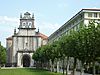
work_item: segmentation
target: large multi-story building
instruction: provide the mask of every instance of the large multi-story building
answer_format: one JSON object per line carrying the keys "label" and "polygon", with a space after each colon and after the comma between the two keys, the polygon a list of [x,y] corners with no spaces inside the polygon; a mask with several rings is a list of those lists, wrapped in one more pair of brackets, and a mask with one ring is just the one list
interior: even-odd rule
{"label": "large multi-story building", "polygon": [[83,9],[80,11],[74,16],[63,25],[57,30],[52,34],[49,36],[49,43],[51,43],[55,41],[56,40],[57,40],[62,36],[66,34],[66,35],[71,33],[69,32],[72,30],[78,30],[79,27],[82,22],[84,25],[88,25],[89,21],[96,20],[94,21],[99,22],[100,20],[100,9]]}
{"label": "large multi-story building", "polygon": [[[57,30],[49,36],[48,41],[49,39],[48,43],[51,44],[55,41],[59,40],[59,38],[60,38],[64,35],[69,35],[72,30],[78,31],[77,30],[79,29],[80,25],[87,25],[90,23],[88,22],[94,21],[98,23],[100,23],[100,9],[83,9],[80,11],[74,16],[63,25]],[[69,60],[70,64],[69,63],[70,66],[70,68],[73,63],[73,58],[70,58],[70,62]],[[80,69],[80,63],[77,64],[77,69]],[[78,62],[80,62],[79,60]],[[60,64],[62,64],[61,62]]]}
{"label": "large multi-story building", "polygon": [[19,30],[17,33],[15,28],[14,30],[14,34],[12,36],[7,38],[6,41],[7,57],[7,64],[10,66],[26,67],[34,66],[34,59],[33,61],[32,56],[34,52],[34,50],[35,52],[37,48],[43,45],[47,44],[48,38],[47,36],[39,32],[39,28],[37,32],[34,30],[36,29],[34,25],[34,15],[32,15],[28,12],[26,12],[26,14],[25,12],[23,16],[21,13],[20,18],[20,24],[18,30]]}

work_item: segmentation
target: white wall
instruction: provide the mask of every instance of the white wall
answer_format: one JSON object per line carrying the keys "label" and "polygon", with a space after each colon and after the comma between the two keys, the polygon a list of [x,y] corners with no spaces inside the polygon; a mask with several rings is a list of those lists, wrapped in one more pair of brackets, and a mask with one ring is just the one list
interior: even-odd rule
{"label": "white wall", "polygon": [[26,30],[28,29],[20,29],[18,33],[19,36],[34,36],[35,35],[35,31],[30,29]]}

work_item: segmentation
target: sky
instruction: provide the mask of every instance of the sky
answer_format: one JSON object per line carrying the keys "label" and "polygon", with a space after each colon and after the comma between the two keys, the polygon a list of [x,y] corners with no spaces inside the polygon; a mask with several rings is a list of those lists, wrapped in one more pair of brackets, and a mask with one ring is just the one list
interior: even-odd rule
{"label": "sky", "polygon": [[0,39],[1,43],[5,48],[6,46],[6,38],[13,35],[15,27],[17,29],[17,33],[18,32],[19,20],[20,13],[22,13],[22,14],[28,11],[29,12],[32,14],[33,13],[34,13],[35,21],[35,26],[37,29],[36,28],[36,32],[39,26],[39,28],[41,33],[45,34],[45,35],[49,36],[61,26],[66,22],[73,16],[82,9],[85,8],[100,8],[100,0],[0,0]]}

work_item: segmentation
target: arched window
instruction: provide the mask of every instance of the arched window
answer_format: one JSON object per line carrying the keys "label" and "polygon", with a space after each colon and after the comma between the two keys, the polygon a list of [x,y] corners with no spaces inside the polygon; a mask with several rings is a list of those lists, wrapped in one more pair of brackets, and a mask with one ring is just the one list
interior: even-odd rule
{"label": "arched window", "polygon": [[28,22],[28,27],[31,28],[32,26],[32,22]]}
{"label": "arched window", "polygon": [[22,24],[22,28],[25,28],[26,24],[26,22],[23,22]]}

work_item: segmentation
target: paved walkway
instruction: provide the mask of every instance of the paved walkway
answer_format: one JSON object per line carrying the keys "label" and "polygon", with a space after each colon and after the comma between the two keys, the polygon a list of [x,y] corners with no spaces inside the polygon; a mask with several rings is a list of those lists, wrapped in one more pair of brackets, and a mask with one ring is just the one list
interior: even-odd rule
{"label": "paved walkway", "polygon": [[[80,72],[76,71],[75,75],[80,75]],[[93,75],[91,74],[85,73],[82,75]],[[68,74],[71,75],[71,72],[73,71],[69,71]],[[62,70],[61,73],[63,73]]]}
{"label": "paved walkway", "polygon": [[[76,74],[74,75],[80,75],[80,72],[76,72]],[[84,75],[91,75],[93,74],[84,73]]]}

